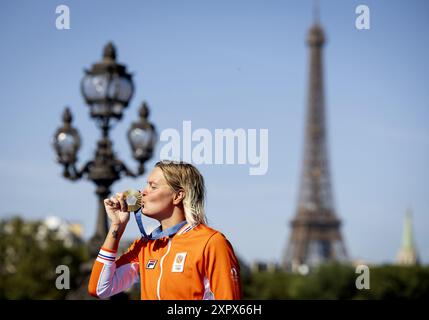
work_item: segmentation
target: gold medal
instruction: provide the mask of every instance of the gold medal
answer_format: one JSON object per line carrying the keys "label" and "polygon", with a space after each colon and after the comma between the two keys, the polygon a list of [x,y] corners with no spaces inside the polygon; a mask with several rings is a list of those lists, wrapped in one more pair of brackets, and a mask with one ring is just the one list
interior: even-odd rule
{"label": "gold medal", "polygon": [[126,198],[125,200],[127,204],[128,210],[129,212],[133,212],[138,211],[141,207],[141,203],[142,197],[141,193],[137,190],[133,189],[129,189],[124,192],[124,194]]}

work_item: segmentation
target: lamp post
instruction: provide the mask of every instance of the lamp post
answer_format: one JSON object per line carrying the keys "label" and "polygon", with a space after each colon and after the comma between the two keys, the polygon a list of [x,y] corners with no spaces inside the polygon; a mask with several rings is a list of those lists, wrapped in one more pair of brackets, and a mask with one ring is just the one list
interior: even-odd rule
{"label": "lamp post", "polygon": [[116,50],[112,43],[108,43],[104,49],[102,61],[93,64],[90,70],[85,70],[85,75],[81,82],[81,92],[90,109],[90,115],[101,131],[101,138],[98,140],[94,158],[88,161],[79,170],[76,164],[78,151],[80,147],[80,136],[78,132],[72,125],[72,115],[69,107],[65,108],[63,115],[63,125],[56,131],[53,141],[53,146],[57,155],[57,160],[63,167],[63,176],[70,180],[78,180],[85,177],[95,183],[98,200],[98,211],[95,232],[91,239],[89,248],[92,255],[97,253],[102,240],[106,237],[108,229],[106,214],[103,201],[111,192],[111,185],[123,176],[138,177],[144,173],[144,163],[151,158],[157,137],[155,126],[148,121],[149,111],[148,105],[144,101],[139,111],[139,120],[133,123],[128,131],[128,138],[133,154],[134,159],[138,161],[138,168],[136,172],[129,169],[121,160],[117,158],[112,148],[112,142],[109,137],[109,133],[114,123],[120,120],[132,97],[134,90],[132,75],[128,73],[125,66],[116,62]]}

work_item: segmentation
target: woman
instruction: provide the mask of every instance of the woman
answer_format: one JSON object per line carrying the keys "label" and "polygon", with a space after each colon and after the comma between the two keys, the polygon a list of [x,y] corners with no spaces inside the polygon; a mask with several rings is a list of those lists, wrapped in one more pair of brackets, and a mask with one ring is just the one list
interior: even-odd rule
{"label": "woman", "polygon": [[115,196],[104,200],[106,211],[111,223],[107,237],[93,266],[88,289],[90,294],[99,298],[106,298],[127,289],[140,279],[141,299],[190,299],[241,299],[240,273],[239,264],[231,245],[223,234],[207,226],[204,211],[205,186],[203,177],[192,164],[162,161],[156,164],[148,179],[147,185],[142,192],[142,213],[148,217],[156,219],[161,225],[149,235],[134,241],[126,253],[116,260],[117,250],[121,237],[130,218],[124,194],[119,193]]}

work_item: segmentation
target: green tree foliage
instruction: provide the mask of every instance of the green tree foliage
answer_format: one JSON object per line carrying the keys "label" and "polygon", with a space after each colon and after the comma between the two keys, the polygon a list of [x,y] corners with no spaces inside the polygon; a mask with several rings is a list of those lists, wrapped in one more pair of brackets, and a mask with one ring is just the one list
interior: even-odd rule
{"label": "green tree foliage", "polygon": [[58,265],[68,265],[70,272],[70,291],[78,286],[74,280],[79,272],[79,267],[83,262],[88,260],[88,253],[82,242],[75,241],[71,244],[66,244],[56,230],[45,229],[41,222],[25,222],[20,217],[0,221],[0,275],[0,299],[64,299],[69,290],[59,290],[56,286],[56,280],[59,275],[55,273]]}
{"label": "green tree foliage", "polygon": [[364,299],[422,299],[429,300],[429,267],[425,266],[409,266],[409,267],[389,265],[383,266],[371,269],[371,286],[370,290],[360,290],[355,298]]}
{"label": "green tree foliage", "polygon": [[325,264],[327,265],[322,265],[306,276],[294,276],[294,290],[292,298],[309,299],[351,299],[356,292],[355,280],[357,275],[355,274],[354,269],[347,265],[335,264]]}
{"label": "green tree foliage", "polygon": [[247,282],[243,286],[243,293],[245,299],[287,299],[291,298],[290,279],[290,275],[280,272],[269,273],[267,272],[261,272],[255,273],[253,272]]}
{"label": "green tree foliage", "polygon": [[305,276],[297,274],[287,273],[278,270],[273,272],[251,272],[242,277],[244,299],[378,299],[429,299],[429,266],[417,266],[409,267],[388,265],[378,266],[370,266],[370,289],[356,289],[356,279],[360,274],[356,273],[354,267],[350,265],[332,264],[326,264],[317,268]]}
{"label": "green tree foliage", "polygon": [[[0,221],[0,299],[65,299],[67,295],[81,286],[82,265],[88,262],[90,258],[85,245],[81,240],[77,239],[71,243],[66,243],[57,230],[50,230],[43,226],[42,222],[27,222],[18,217]],[[370,266],[370,289],[357,290],[356,285],[356,279],[359,275],[351,265],[330,264],[320,266],[305,276],[297,274],[286,273],[279,270],[259,272],[251,271],[240,258],[241,276],[244,299],[424,299],[429,300],[429,266],[404,267],[391,265],[375,266]],[[57,290],[55,283],[58,276],[55,271],[58,265],[65,265],[69,267],[70,273],[70,290]],[[140,299],[139,288],[136,286],[128,293],[132,299]],[[82,287],[86,290],[86,281]]]}

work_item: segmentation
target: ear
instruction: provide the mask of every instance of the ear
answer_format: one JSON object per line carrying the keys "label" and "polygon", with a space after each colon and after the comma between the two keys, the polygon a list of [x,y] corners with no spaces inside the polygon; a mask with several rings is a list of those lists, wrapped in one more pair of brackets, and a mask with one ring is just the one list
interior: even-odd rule
{"label": "ear", "polygon": [[173,203],[174,205],[178,205],[185,197],[185,193],[184,190],[181,190],[176,193],[175,194],[173,199]]}

